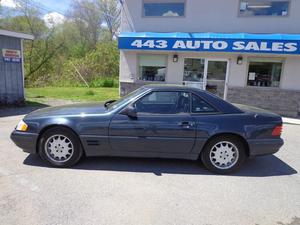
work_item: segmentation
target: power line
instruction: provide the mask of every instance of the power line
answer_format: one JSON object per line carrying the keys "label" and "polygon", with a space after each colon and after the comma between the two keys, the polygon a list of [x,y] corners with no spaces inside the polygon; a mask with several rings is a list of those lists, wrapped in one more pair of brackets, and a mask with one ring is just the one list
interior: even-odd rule
{"label": "power line", "polygon": [[57,10],[47,7],[44,5],[40,3],[38,3],[34,1],[18,0],[15,1],[18,2],[19,2],[23,4],[28,5],[32,7],[48,13],[52,12],[56,12],[62,15],[66,14],[65,13],[59,10]]}

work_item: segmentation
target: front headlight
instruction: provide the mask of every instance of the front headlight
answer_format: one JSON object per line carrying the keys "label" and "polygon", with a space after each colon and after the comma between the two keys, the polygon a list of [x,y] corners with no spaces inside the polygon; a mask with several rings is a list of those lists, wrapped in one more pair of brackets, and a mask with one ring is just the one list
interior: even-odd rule
{"label": "front headlight", "polygon": [[16,128],[17,131],[25,131],[23,132],[27,131],[28,127],[28,126],[22,119],[18,124]]}

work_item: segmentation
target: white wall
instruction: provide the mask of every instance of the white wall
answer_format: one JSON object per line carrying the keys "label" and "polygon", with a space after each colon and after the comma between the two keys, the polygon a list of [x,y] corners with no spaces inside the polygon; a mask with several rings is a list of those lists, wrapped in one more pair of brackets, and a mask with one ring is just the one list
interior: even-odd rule
{"label": "white wall", "polygon": [[290,57],[286,59],[282,76],[281,81],[281,87],[282,89],[295,90],[300,90],[300,56],[298,57]]}
{"label": "white wall", "polygon": [[131,52],[125,51],[127,52],[121,51],[120,52],[120,81],[123,82],[134,82],[134,80],[137,76],[137,70],[138,64],[137,66],[138,61],[137,59],[137,55],[135,52]]}
{"label": "white wall", "polygon": [[122,21],[121,30],[124,31],[147,32],[216,32],[233,33],[237,32],[256,33],[299,33],[300,23],[300,0],[291,0],[291,4],[289,16],[285,17],[238,17],[239,5],[239,0],[186,0],[186,15],[182,18],[148,18],[142,17],[142,0],[124,0],[124,9],[122,13]]}

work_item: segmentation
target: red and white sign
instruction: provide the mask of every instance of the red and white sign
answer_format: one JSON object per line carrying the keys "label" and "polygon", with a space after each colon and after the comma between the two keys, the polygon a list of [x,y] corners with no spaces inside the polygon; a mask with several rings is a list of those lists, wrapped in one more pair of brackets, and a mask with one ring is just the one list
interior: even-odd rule
{"label": "red and white sign", "polygon": [[21,52],[20,50],[8,49],[2,49],[2,54],[4,62],[9,62],[20,63],[21,61]]}

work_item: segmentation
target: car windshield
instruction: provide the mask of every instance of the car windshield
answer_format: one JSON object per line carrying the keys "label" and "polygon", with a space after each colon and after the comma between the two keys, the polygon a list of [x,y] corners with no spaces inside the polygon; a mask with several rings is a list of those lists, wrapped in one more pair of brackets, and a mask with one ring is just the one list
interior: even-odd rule
{"label": "car windshield", "polygon": [[122,106],[123,105],[127,104],[128,103],[134,98],[142,93],[147,89],[143,87],[141,88],[140,88],[132,92],[116,101],[108,105],[107,108],[108,110],[112,110]]}

